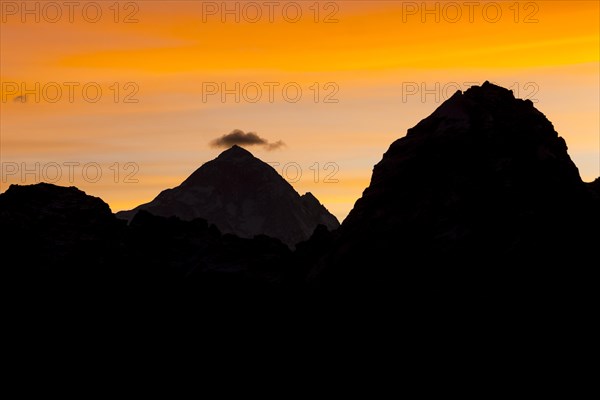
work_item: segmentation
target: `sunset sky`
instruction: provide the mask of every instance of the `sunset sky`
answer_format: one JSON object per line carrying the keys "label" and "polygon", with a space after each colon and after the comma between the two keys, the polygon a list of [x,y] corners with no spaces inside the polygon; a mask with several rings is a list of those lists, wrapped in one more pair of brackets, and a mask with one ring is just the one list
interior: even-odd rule
{"label": "sunset sky", "polygon": [[[262,147],[247,147],[256,156],[274,165],[301,194],[309,190],[342,221],[369,182],[373,166],[392,143],[456,91],[488,80],[514,90],[516,97],[531,98],[564,138],[584,180],[590,181],[600,175],[600,12],[599,1],[473,2],[323,1],[286,2],[120,1],[78,2],[72,11],[65,2],[1,1],[0,50],[0,152],[2,167],[1,192],[13,183],[31,183],[55,178],[58,164],[63,177],[53,183],[75,186],[106,201],[115,212],[152,200],[161,190],[176,186],[202,164],[216,157],[223,149],[211,147],[211,141],[236,129],[251,131],[272,142],[283,141],[286,145],[272,152]],[[92,183],[98,165],[103,175]],[[73,180],[65,163],[72,166]]]}

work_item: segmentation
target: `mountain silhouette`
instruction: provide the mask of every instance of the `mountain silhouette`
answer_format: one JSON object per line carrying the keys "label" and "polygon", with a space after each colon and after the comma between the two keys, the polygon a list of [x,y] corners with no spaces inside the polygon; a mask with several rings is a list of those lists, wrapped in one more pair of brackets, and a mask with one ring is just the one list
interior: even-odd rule
{"label": "mountain silhouette", "polygon": [[41,183],[27,186],[11,185],[5,193],[0,194],[0,240],[5,250],[3,267],[0,274],[15,292],[14,310],[24,310],[23,315],[32,312],[96,313],[122,315],[145,313],[152,315],[161,310],[185,310],[187,306],[195,314],[197,304],[204,304],[205,313],[229,307],[229,311],[250,308],[254,301],[271,296],[282,287],[287,287],[286,278],[292,266],[290,249],[279,240],[262,235],[247,240],[231,234],[223,234],[214,226],[201,219],[183,221],[175,217],[167,218],[153,215],[143,210],[137,213],[130,224],[116,218],[106,203],[75,188]]}
{"label": "mountain silhouette", "polygon": [[114,216],[107,204],[99,198],[90,196],[75,187],[62,187],[44,183],[32,185],[11,185],[5,193],[0,194],[0,224],[3,228],[0,233],[0,240],[10,252],[7,258],[8,267],[3,269],[4,273],[25,277],[42,282],[48,282],[52,279],[59,281],[73,281],[96,274],[98,270],[114,263],[114,253],[118,246],[121,231],[126,225]]}
{"label": "mountain silhouette", "polygon": [[243,316],[270,309],[275,316],[290,315],[290,309],[312,316],[320,313],[326,322],[333,314],[397,325],[397,316],[417,323],[434,320],[440,309],[454,318],[456,310],[476,310],[465,314],[478,316],[508,309],[525,318],[545,312],[565,319],[588,312],[586,293],[593,293],[597,247],[600,242],[600,179],[584,184],[567,151],[567,146],[548,119],[527,100],[516,99],[511,91],[487,82],[454,95],[392,145],[374,168],[371,181],[341,227],[310,192],[301,197],[275,170],[236,145],[197,170],[178,187],[162,192],[154,201],[130,211],[115,216],[106,203],[73,187],[61,187],[44,183],[26,186],[13,185],[0,196],[0,241],[6,251],[1,275],[18,293],[16,310],[27,316],[31,310],[72,310],[77,315],[110,309],[110,315],[171,314],[174,310],[195,318],[199,313],[229,316],[233,309]]}
{"label": "mountain silhouette", "polygon": [[133,210],[116,213],[119,218],[130,220],[139,210],[145,210],[157,216],[176,216],[184,220],[203,218],[214,224],[224,233],[232,233],[244,238],[250,238],[262,234],[278,239],[291,246],[308,239],[319,223],[330,229],[336,229],[340,224],[310,192],[301,196],[272,167],[255,157],[248,151],[235,145],[223,152],[215,159],[204,164],[191,175],[178,187],[161,192],[152,202],[138,206]]}
{"label": "mountain silhouette", "polygon": [[568,154],[566,142],[558,135],[550,121],[527,100],[516,99],[510,90],[486,82],[481,86],[474,86],[464,92],[458,91],[429,116],[408,131],[406,136],[394,142],[374,169],[370,183],[336,234],[336,240],[311,271],[310,279],[315,285],[336,286],[352,291],[373,285],[371,293],[380,291],[383,286],[396,293],[423,290],[424,294],[435,288],[444,291],[478,287],[483,291],[496,287],[514,288],[520,285],[532,289],[562,280],[564,285],[591,270],[590,259],[596,258],[593,250],[600,241],[598,233],[599,220],[598,182],[585,185]]}

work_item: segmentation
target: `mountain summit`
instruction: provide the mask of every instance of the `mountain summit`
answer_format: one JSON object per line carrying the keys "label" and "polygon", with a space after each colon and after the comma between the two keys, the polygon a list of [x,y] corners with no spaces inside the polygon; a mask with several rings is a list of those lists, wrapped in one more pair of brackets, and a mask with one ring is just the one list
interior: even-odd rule
{"label": "mountain summit", "polygon": [[310,192],[301,197],[287,181],[283,178],[268,164],[255,157],[248,151],[236,145],[223,152],[215,159],[204,164],[193,173],[178,187],[161,192],[152,202],[138,206],[133,210],[117,213],[118,218],[131,220],[138,210],[144,210],[159,216],[176,216],[184,220],[203,218],[214,224],[224,233],[233,233],[241,237],[252,237],[262,234],[276,238],[291,246],[309,238],[319,224],[325,225],[329,229],[336,229],[340,224]]}
{"label": "mountain summit", "polygon": [[567,146],[548,119],[528,100],[517,99],[510,90],[486,82],[463,92],[458,91],[431,114],[408,131],[406,136],[395,141],[374,168],[370,184],[343,223],[335,247],[325,262],[313,274],[335,280],[348,279],[352,282],[367,282],[369,277],[381,282],[409,282],[411,274],[450,275],[457,279],[463,273],[465,282],[482,273],[499,283],[503,279],[513,282],[564,274],[566,270],[552,270],[551,266],[584,267],[597,238],[598,205],[594,203],[593,185],[585,185],[567,152]]}

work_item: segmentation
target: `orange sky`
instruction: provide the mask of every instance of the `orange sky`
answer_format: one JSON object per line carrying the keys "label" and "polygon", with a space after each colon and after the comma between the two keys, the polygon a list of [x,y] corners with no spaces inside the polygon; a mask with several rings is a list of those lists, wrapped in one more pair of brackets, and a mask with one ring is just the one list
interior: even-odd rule
{"label": "orange sky", "polygon": [[[151,200],[160,190],[177,185],[201,164],[215,157],[220,150],[209,147],[210,140],[236,129],[255,132],[271,141],[283,140],[287,146],[277,151],[249,148],[257,157],[278,164],[299,192],[311,191],[342,220],[368,183],[373,166],[392,142],[433,111],[454,90],[487,80],[512,88],[519,97],[531,97],[565,139],[585,181],[600,176],[600,66],[599,1],[480,2],[471,10],[466,2],[426,2],[400,2],[322,1],[275,2],[271,21],[268,2],[226,2],[231,14],[223,15],[223,2],[175,1],[120,2],[117,16],[113,1],[81,2],[71,16],[64,2],[27,2],[28,15],[20,2],[0,1],[0,106],[1,160],[3,164],[2,192],[12,183],[32,183],[54,175],[55,162],[64,174],[58,184],[72,184],[107,201],[115,212]],[[205,94],[208,85],[233,89],[239,84],[239,95]],[[14,101],[23,86],[30,91],[26,102]],[[66,163],[75,162],[73,183],[69,182]],[[96,183],[92,180],[97,165],[103,173]],[[302,95],[296,103],[290,101],[299,86]],[[103,92],[94,103],[85,100],[93,98],[97,87]],[[273,83],[272,100],[265,82]],[[23,178],[23,166],[33,170]],[[91,163],[84,178],[84,164]],[[294,180],[298,167],[303,175]],[[256,15],[256,4],[263,15]]]}

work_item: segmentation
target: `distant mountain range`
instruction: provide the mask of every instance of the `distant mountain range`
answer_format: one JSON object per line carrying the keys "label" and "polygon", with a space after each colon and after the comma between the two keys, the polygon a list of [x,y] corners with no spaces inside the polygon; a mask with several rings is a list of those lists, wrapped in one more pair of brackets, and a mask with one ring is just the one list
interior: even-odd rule
{"label": "distant mountain range", "polygon": [[138,206],[133,210],[116,213],[118,218],[130,220],[140,210],[145,210],[155,215],[168,217],[175,216],[185,220],[203,218],[214,224],[224,233],[232,233],[244,238],[250,238],[262,234],[276,238],[291,246],[308,239],[319,223],[331,230],[339,226],[338,220],[310,193],[300,196],[287,181],[280,176],[272,167],[255,157],[248,151],[235,145],[214,159],[201,166],[178,187],[161,192],[152,202]]}
{"label": "distant mountain range", "polygon": [[[110,291],[112,301],[126,299],[147,308],[164,308],[168,301],[194,308],[231,300],[238,308],[253,296],[269,293],[268,305],[291,296],[304,305],[307,293],[329,294],[340,305],[353,298],[394,309],[399,304],[423,304],[429,301],[441,306],[456,297],[467,296],[470,306],[490,297],[502,302],[513,301],[525,292],[536,298],[555,298],[556,308],[584,293],[596,268],[600,220],[600,181],[584,184],[567,152],[567,146],[546,117],[527,100],[515,99],[510,90],[488,83],[457,93],[390,147],[375,167],[370,184],[342,225],[310,194],[300,195],[269,166],[236,145],[197,170],[178,187],[164,191],[151,202],[115,216],[104,202],[75,189],[45,184],[26,186],[13,185],[0,196],[0,238],[4,248],[19,257],[2,268],[6,279],[28,287],[37,282],[30,296],[37,299],[42,287],[45,300],[75,290],[102,308]],[[397,298],[386,303],[373,300],[387,294]],[[354,302],[351,310],[362,308]]]}

